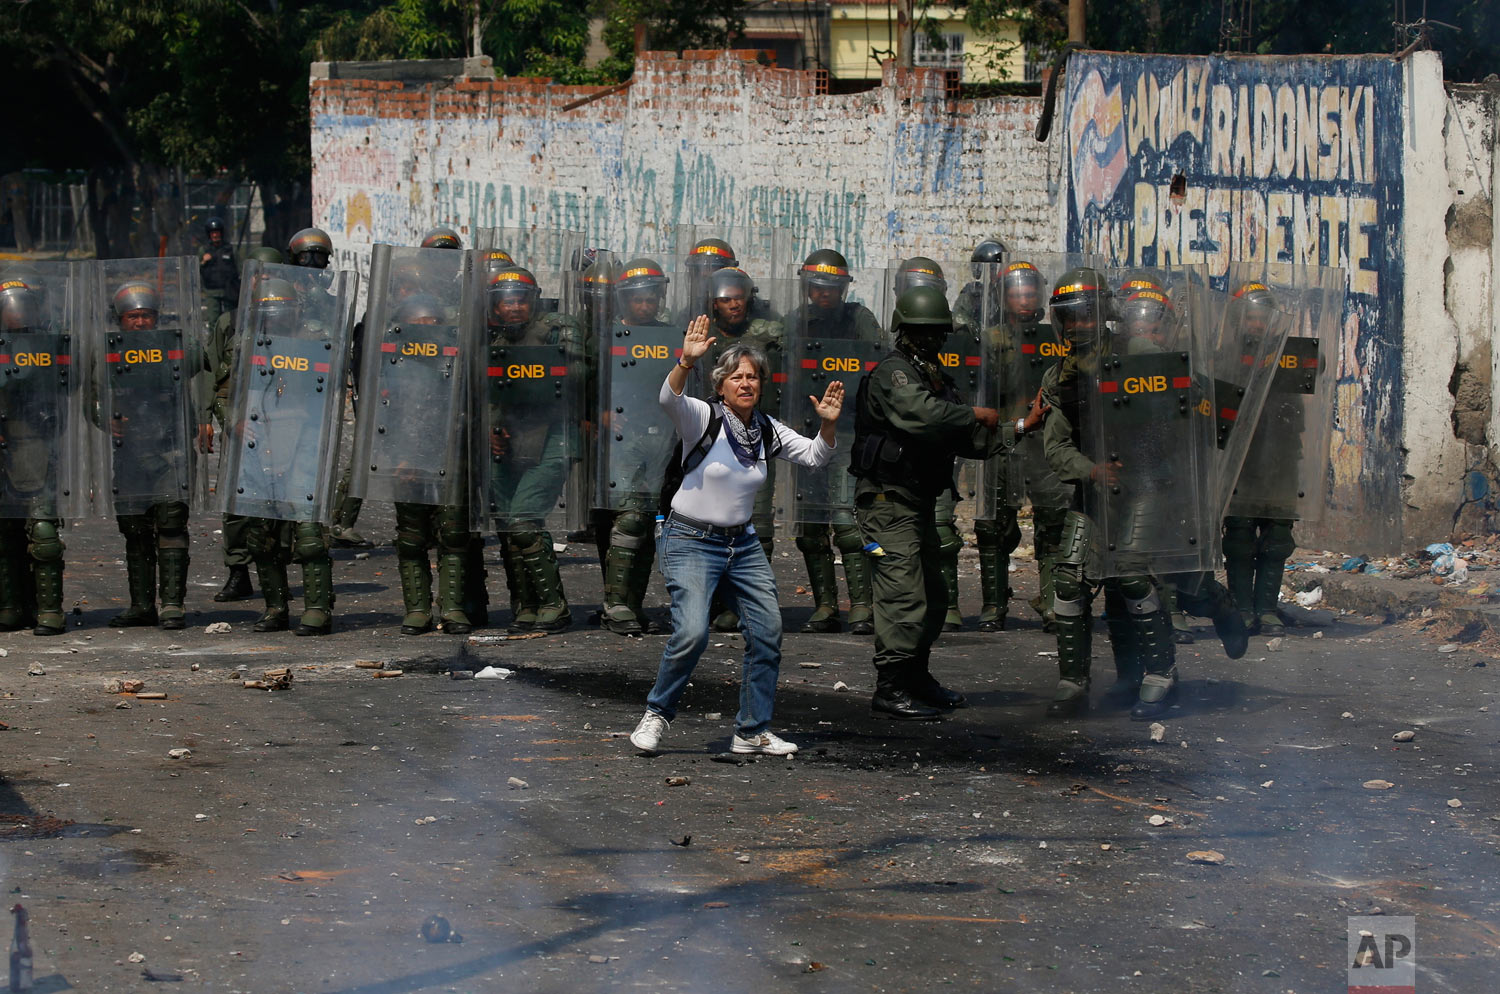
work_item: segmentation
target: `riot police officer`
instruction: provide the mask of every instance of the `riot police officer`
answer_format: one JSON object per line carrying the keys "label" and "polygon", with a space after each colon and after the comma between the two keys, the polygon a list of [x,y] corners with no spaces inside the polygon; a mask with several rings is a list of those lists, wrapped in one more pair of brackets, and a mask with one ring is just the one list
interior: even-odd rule
{"label": "riot police officer", "polygon": [[943,292],[931,285],[911,287],[897,299],[891,322],[896,334],[896,348],[863,377],[856,396],[856,425],[849,472],[857,478],[855,501],[859,534],[870,547],[874,592],[875,665],[878,679],[871,709],[897,719],[916,720],[939,718],[944,710],[965,705],[964,695],[943,688],[930,671],[930,652],[943,629],[948,594],[942,573],[936,502],[940,492],[954,492],[954,458],[983,458],[1014,445],[1016,436],[1039,427],[1046,412],[1036,409],[1023,422],[1000,426],[998,411],[959,403],[952,378],[942,371],[938,351],[953,330],[953,315]]}
{"label": "riot police officer", "polygon": [[[642,607],[655,555],[652,527],[661,487],[672,456],[673,432],[655,399],[662,379],[653,366],[630,363],[629,371],[611,361],[609,378],[602,382],[601,425],[601,462],[615,485],[607,496],[611,512],[604,558],[604,594],[600,622],[615,634],[638,635],[654,630]],[[614,284],[615,320],[608,335],[680,341],[680,331],[662,319],[669,279],[655,260],[643,256],[624,263]],[[602,363],[607,349],[599,348]]]}
{"label": "riot police officer", "polygon": [[[840,549],[850,601],[849,628],[853,634],[871,634],[874,630],[872,609],[870,567],[852,509],[832,507],[830,523],[803,521],[796,528],[796,544],[804,559],[816,606],[802,632],[838,632],[841,627],[833,545]],[[878,320],[870,309],[859,303],[845,299],[852,279],[846,257],[833,249],[817,249],[807,256],[800,270],[804,296],[798,312],[791,317],[802,340],[829,339],[855,339],[866,342],[878,342],[882,335]],[[826,502],[833,503],[832,495],[821,495]],[[841,481],[830,481],[830,485],[841,485]]]}
{"label": "riot police officer", "polygon": [[[559,404],[556,393],[546,381],[509,383],[503,397],[492,396],[490,452],[489,513],[502,529],[498,536],[513,607],[512,631],[565,631],[572,621],[559,570],[552,536],[544,521],[555,506],[578,454],[580,426]],[[556,312],[538,313],[541,290],[532,271],[513,265],[495,273],[489,280],[487,321],[491,354],[512,363],[531,353],[544,360],[549,371],[562,366],[576,381],[581,363],[581,332],[572,316]]]}
{"label": "riot police officer", "polygon": [[955,329],[962,331],[971,331],[979,327],[985,310],[984,294],[987,290],[985,276],[987,267],[1002,260],[1007,251],[1005,245],[999,239],[985,239],[977,244],[971,255],[971,268],[972,280],[961,287],[954,309]]}
{"label": "riot police officer", "polygon": [[[61,635],[65,630],[63,603],[64,547],[58,506],[58,461],[69,455],[54,449],[68,416],[68,393],[74,390],[47,367],[8,368],[0,392],[0,468],[3,472],[4,513],[0,517],[0,631],[12,632],[32,624],[37,636]],[[76,334],[72,329],[47,329],[38,292],[24,278],[0,278],[0,337],[10,349],[53,352]],[[39,336],[36,345],[23,344],[22,336]],[[46,384],[32,382],[45,373],[49,378]]]}
{"label": "riot police officer", "polygon": [[[213,601],[221,603],[243,600],[252,597],[254,592],[250,576],[251,557],[244,538],[248,518],[242,515],[226,514],[222,517],[223,562],[229,574],[222,588],[213,597]],[[235,352],[236,311],[225,311],[211,329],[208,350],[215,386],[212,415],[222,431],[227,428],[227,406]],[[282,251],[270,246],[258,246],[249,252],[249,259],[266,264],[279,265],[285,262]]]}
{"label": "riot police officer", "polygon": [[225,221],[218,217],[210,217],[203,226],[209,244],[199,259],[202,294],[204,328],[213,328],[224,311],[233,309],[239,294],[239,265],[233,247],[227,242]]}

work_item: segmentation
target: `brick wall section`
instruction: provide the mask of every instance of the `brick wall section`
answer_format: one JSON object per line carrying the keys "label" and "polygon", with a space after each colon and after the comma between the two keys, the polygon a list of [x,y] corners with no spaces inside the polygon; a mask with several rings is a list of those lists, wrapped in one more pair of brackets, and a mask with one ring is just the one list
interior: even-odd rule
{"label": "brick wall section", "polygon": [[997,234],[1019,249],[1057,249],[1057,207],[1047,174],[1057,172],[1057,154],[1030,137],[1041,103],[1033,97],[951,102],[939,71],[891,71],[878,89],[851,95],[818,95],[815,73],[765,68],[741,52],[693,51],[682,54],[643,53],[630,88],[570,111],[560,109],[599,88],[554,86],[536,78],[411,83],[350,79],[314,80],[311,92],[314,216],[334,237],[341,263],[364,271],[374,241],[409,243],[431,224],[449,224],[470,237],[476,228],[539,223],[586,230],[592,241],[626,252],[653,245],[652,232],[663,226],[727,221],[785,226],[794,232],[797,253],[825,244],[842,249],[855,265],[882,265],[895,256],[920,252],[940,258],[965,257],[976,240]]}

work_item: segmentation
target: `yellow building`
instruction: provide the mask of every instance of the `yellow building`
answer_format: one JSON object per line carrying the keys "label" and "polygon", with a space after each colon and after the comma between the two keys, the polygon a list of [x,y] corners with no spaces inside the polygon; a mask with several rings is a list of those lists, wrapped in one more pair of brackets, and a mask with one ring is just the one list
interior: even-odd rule
{"label": "yellow building", "polygon": [[[963,13],[951,7],[935,5],[920,13],[913,32],[915,40],[913,60],[915,65],[962,69],[964,83],[1027,82],[1027,62],[1016,25],[1011,24],[1002,36],[980,36],[965,22]],[[879,79],[881,74],[880,61],[895,58],[897,44],[896,3],[883,0],[857,0],[853,2],[834,2],[829,12],[830,75],[839,79]],[[923,19],[935,26],[944,43],[942,47],[933,44]]]}

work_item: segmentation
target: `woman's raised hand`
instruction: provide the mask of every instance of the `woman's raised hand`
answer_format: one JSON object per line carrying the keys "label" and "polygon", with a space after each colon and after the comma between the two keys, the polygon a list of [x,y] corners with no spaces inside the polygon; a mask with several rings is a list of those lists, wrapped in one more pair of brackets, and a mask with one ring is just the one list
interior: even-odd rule
{"label": "woman's raised hand", "polygon": [[808,396],[814,404],[818,415],[824,422],[832,422],[837,421],[841,413],[844,395],[844,386],[842,382],[836,380],[828,383],[824,395],[821,400],[814,396]]}
{"label": "woman's raised hand", "polygon": [[683,344],[683,362],[690,365],[706,354],[716,338],[708,336],[709,320],[706,315],[700,315],[690,322],[685,332]]}

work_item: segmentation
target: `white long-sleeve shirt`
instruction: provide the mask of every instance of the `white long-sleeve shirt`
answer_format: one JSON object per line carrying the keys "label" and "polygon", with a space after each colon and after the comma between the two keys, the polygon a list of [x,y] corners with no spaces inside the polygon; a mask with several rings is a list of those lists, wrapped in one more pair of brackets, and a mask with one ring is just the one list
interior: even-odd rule
{"label": "white long-sleeve shirt", "polygon": [[[686,475],[680,488],[672,500],[672,509],[690,517],[718,526],[731,527],[747,523],[751,517],[756,493],[766,481],[767,472],[765,455],[768,439],[763,438],[761,456],[753,466],[747,467],[738,460],[728,440],[730,427],[724,424],[704,459]],[[686,450],[690,450],[703,435],[714,415],[708,402],[687,395],[674,393],[668,381],[663,381],[658,400],[674,424]],[[781,443],[779,458],[811,468],[823,467],[831,459],[834,449],[819,436],[809,438],[771,417],[771,423]]]}

